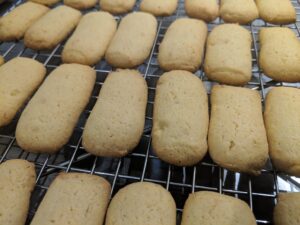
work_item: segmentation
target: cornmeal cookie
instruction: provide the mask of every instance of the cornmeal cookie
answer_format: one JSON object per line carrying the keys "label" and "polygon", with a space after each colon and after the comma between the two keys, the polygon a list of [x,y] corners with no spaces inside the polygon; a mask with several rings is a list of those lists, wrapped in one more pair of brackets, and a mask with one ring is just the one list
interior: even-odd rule
{"label": "cornmeal cookie", "polygon": [[76,173],[60,173],[50,186],[37,211],[30,225],[67,225],[76,225],[80,224],[91,225],[96,225],[103,224],[107,206],[109,202],[110,192],[111,186],[105,179],[95,175]]}
{"label": "cornmeal cookie", "polygon": [[173,14],[176,10],[177,8],[178,0],[143,0],[140,5],[140,10],[146,12],[148,12],[156,16],[169,16]]}
{"label": "cornmeal cookie", "polygon": [[259,13],[256,4],[254,0],[238,0],[240,1],[232,0],[221,0],[220,13],[221,17],[225,22],[232,23],[247,24],[251,22],[259,17]]}
{"label": "cornmeal cookie", "polygon": [[126,13],[132,10],[136,2],[136,0],[100,0],[99,5],[100,3],[100,9],[106,11],[107,11],[114,14],[119,14]]}
{"label": "cornmeal cookie", "polygon": [[255,175],[259,175],[265,164],[268,158],[268,145],[266,131],[264,125],[261,102],[261,98],[259,92],[246,88],[226,86],[217,85],[213,87],[211,94],[211,116],[208,137],[209,151],[210,155],[215,162],[224,168],[238,172],[243,172]]}
{"label": "cornmeal cookie", "polygon": [[171,164],[179,166],[190,166],[196,164],[204,157],[207,152],[207,136],[209,116],[208,115],[208,103],[207,94],[203,84],[199,78],[190,72],[177,70],[163,74],[158,81],[156,89],[153,118],[152,141],[153,149],[159,158]]}
{"label": "cornmeal cookie", "polygon": [[203,21],[194,19],[184,18],[175,20],[168,29],[166,33],[162,42],[159,47],[158,60],[160,67],[166,71],[175,70],[186,70],[192,72],[197,71],[201,64],[207,35],[207,26]]}
{"label": "cornmeal cookie", "polygon": [[256,220],[249,206],[243,201],[239,199],[232,197],[213,192],[201,191],[190,194],[186,202],[184,207],[181,225],[221,225],[257,225]]}
{"label": "cornmeal cookie", "polygon": [[165,189],[161,186],[157,184],[146,182],[139,182],[128,185],[120,190],[113,198],[110,204],[107,212],[105,225],[123,225],[127,224],[134,225],[176,225],[176,207],[175,202],[170,193]]}
{"label": "cornmeal cookie", "polygon": [[252,40],[250,32],[246,29],[236,24],[225,24],[215,27],[211,32],[208,37],[206,55],[204,65],[204,70],[207,77],[213,81],[217,81],[221,83],[233,85],[243,85],[251,80],[252,72],[252,61],[251,48]]}
{"label": "cornmeal cookie", "polygon": [[117,68],[130,68],[135,67],[143,63],[147,58],[150,54],[156,35],[157,27],[157,23],[156,18],[152,15],[148,13],[140,12],[135,12],[127,15],[122,19],[118,29],[107,50],[105,57],[108,63]]}
{"label": "cornmeal cookie", "polygon": [[106,12],[92,12],[85,15],[81,20],[78,26],[73,34],[67,42],[62,53],[62,59],[64,63],[76,63],[88,65],[93,65],[100,61],[104,55],[112,38],[116,31],[117,27],[117,23],[112,15]]}
{"label": "cornmeal cookie", "polygon": [[259,37],[261,49],[259,55],[259,63],[261,68],[266,75],[271,78],[277,81],[290,82],[300,82],[300,64],[298,63],[300,60],[300,43],[294,32],[290,29],[285,27],[274,27],[270,28],[263,28],[260,30]]}
{"label": "cornmeal cookie", "polygon": [[274,213],[274,224],[277,225],[299,225],[300,217],[300,213],[299,215],[300,209],[300,193],[279,193],[277,206],[275,206]]}
{"label": "cornmeal cookie", "polygon": [[34,189],[36,177],[35,169],[35,165],[25,160],[17,159],[9,160],[5,162],[0,164],[0,225],[24,225],[26,220],[29,207],[31,193]]}
{"label": "cornmeal cookie", "polygon": [[283,87],[274,87],[268,94],[266,100],[264,116],[270,149],[270,154],[273,165],[280,171],[296,176],[300,176],[300,113],[300,90],[295,88]]}
{"label": "cornmeal cookie", "polygon": [[100,156],[121,157],[126,155],[137,146],[143,133],[144,128],[147,99],[147,93],[148,91],[146,82],[140,73],[135,70],[118,70],[115,72],[111,72],[106,79],[101,89],[98,100],[91,113],[86,124],[83,134],[83,145],[87,151],[95,155]]}
{"label": "cornmeal cookie", "polygon": [[63,64],[55,69],[47,78],[30,101],[20,117],[16,130],[16,139],[21,148],[27,151],[37,153],[54,153],[62,148],[68,141],[71,135],[80,115],[88,102],[95,83],[96,73],[91,67],[75,64]]}
{"label": "cornmeal cookie", "polygon": [[30,58],[16,57],[6,63],[0,67],[0,127],[7,125],[11,122],[17,113],[22,107],[27,100],[34,92],[42,82],[46,74],[46,68],[40,63]]}
{"label": "cornmeal cookie", "polygon": [[217,0],[185,0],[185,10],[187,15],[194,18],[205,20],[206,22],[210,22],[216,19],[219,15],[219,6],[217,2]]}
{"label": "cornmeal cookie", "polygon": [[77,9],[87,9],[93,7],[97,4],[97,0],[64,0],[64,4]]}
{"label": "cornmeal cookie", "polygon": [[81,13],[77,10],[67,6],[60,6],[53,9],[34,23],[25,33],[24,42],[25,46],[37,50],[52,49],[67,37],[70,32],[75,28],[79,21],[81,17]]}
{"label": "cornmeal cookie", "polygon": [[23,4],[22,4],[11,11],[11,12],[4,16],[0,18],[0,41],[10,41],[17,40],[23,38],[24,35],[27,29],[37,20],[46,13],[47,13],[49,9],[45,6],[31,2],[27,2]]}
{"label": "cornmeal cookie", "polygon": [[292,4],[290,0],[256,0],[256,3],[258,7],[260,18],[261,18],[266,22],[279,25],[282,24],[288,24],[296,22],[296,11]]}

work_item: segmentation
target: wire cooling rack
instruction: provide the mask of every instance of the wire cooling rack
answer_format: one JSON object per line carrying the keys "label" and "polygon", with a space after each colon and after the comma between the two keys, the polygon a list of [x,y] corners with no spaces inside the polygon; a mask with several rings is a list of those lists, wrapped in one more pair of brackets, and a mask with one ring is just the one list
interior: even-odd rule
{"label": "wire cooling rack", "polygon": [[[96,157],[86,152],[80,143],[84,125],[96,101],[102,85],[107,75],[113,69],[103,60],[94,67],[97,72],[97,80],[89,103],[85,110],[82,114],[71,138],[67,145],[55,155],[41,154],[35,154],[24,152],[17,144],[15,138],[15,129],[21,110],[11,124],[6,127],[0,129],[0,163],[9,159],[21,158],[33,162],[36,166],[37,175],[36,186],[32,196],[29,215],[26,224],[29,224],[50,183],[60,171],[79,172],[93,174],[104,177],[112,184],[112,196],[121,188],[130,183],[142,181],[149,181],[163,185],[173,196],[177,205],[177,223],[180,224],[181,216],[184,203],[190,193],[196,191],[207,190],[219,192],[239,198],[247,202],[254,212],[258,224],[272,224],[272,212],[279,192],[300,192],[300,182],[297,178],[277,173],[269,161],[259,177],[252,177],[245,174],[231,172],[215,165],[208,156],[194,167],[176,167],[165,163],[158,159],[152,151],[151,142],[152,113],[156,84],[158,79],[163,72],[159,67],[157,62],[158,48],[168,27],[176,18],[185,17],[184,4],[181,0],[176,13],[172,16],[158,19],[158,32],[149,58],[138,69],[144,76],[148,84],[149,90],[145,128],[142,138],[137,148],[129,155],[120,159]],[[17,56],[29,57],[38,60],[46,66],[48,74],[61,63],[61,54],[64,43],[58,45],[51,51],[34,51],[24,47],[23,41],[0,43],[0,54],[8,60]],[[251,31],[253,42],[252,50],[253,60],[253,78],[246,86],[260,91],[263,105],[265,100],[265,96],[269,89],[275,86],[291,86],[300,87],[299,83],[291,84],[272,81],[263,74],[258,65],[258,54],[259,48],[258,33],[261,28],[272,26],[259,19],[244,27]],[[300,37],[300,4],[295,0],[291,0],[297,11],[297,22],[288,26]],[[208,80],[201,67],[197,74],[204,82],[209,93],[214,83]],[[7,10],[0,10],[2,16],[24,1],[19,0],[11,5]],[[208,25],[209,32],[214,27],[224,22],[219,18]],[[140,1],[138,0],[134,10],[139,10]],[[98,6],[92,9],[82,13],[98,10]],[[115,18],[119,21],[122,16]]]}

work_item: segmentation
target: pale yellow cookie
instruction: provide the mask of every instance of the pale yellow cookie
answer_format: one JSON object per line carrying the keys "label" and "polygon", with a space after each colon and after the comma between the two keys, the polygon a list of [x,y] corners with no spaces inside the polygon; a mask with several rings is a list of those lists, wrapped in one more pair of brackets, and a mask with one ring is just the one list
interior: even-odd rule
{"label": "pale yellow cookie", "polygon": [[16,57],[6,63],[0,67],[0,127],[7,125],[11,122],[17,113],[28,99],[34,92],[42,82],[46,74],[46,68],[40,63],[32,59],[20,57]]}
{"label": "pale yellow cookie", "polygon": [[100,6],[100,10],[107,11],[114,14],[119,14],[126,13],[132,10],[136,2],[136,0],[100,0],[99,2]]}
{"label": "pale yellow cookie", "polygon": [[295,88],[283,87],[274,87],[268,94],[266,100],[264,116],[270,149],[270,156],[273,164],[278,170],[294,176],[300,176],[300,113],[300,90]]}
{"label": "pale yellow cookie", "polygon": [[94,175],[79,173],[62,173],[58,175],[50,186],[37,211],[30,225],[83,225],[96,225],[103,224],[107,206],[109,201],[111,186],[104,178]]}
{"label": "pale yellow cookie", "polygon": [[96,72],[91,68],[87,66],[76,64],[63,64],[55,69],[47,78],[30,101],[20,117],[16,130],[16,138],[17,142],[21,148],[27,151],[37,153],[54,153],[61,149],[68,141],[71,135],[80,115],[89,101],[90,96],[94,86],[96,76]]}
{"label": "pale yellow cookie", "polygon": [[31,2],[25,2],[27,3],[22,4],[11,11],[11,12],[4,16],[0,18],[0,41],[12,41],[22,39],[25,33],[30,26],[37,20],[42,16],[47,13],[49,9],[45,6]]}
{"label": "pale yellow cookie", "polygon": [[100,61],[104,55],[112,38],[116,31],[117,27],[117,23],[112,15],[106,12],[92,12],[85,15],[81,20],[78,26],[73,34],[67,42],[62,53],[62,59],[64,63],[76,63],[88,65],[93,65]]}
{"label": "pale yellow cookie", "polygon": [[258,7],[260,18],[269,23],[281,25],[279,24],[287,24],[294,23],[296,20],[296,11],[292,4],[290,0],[256,0],[256,3]]}
{"label": "pale yellow cookie", "polygon": [[198,70],[202,62],[204,50],[207,34],[207,25],[201,20],[185,18],[181,18],[176,20],[171,24],[166,33],[162,42],[159,47],[158,62],[161,68],[166,71],[175,70],[186,70],[192,72],[194,72]]}
{"label": "pale yellow cookie", "polygon": [[150,13],[156,16],[169,16],[173,14],[176,10],[177,8],[178,0],[142,0],[141,4],[140,5],[140,10],[146,12]]}
{"label": "pale yellow cookie", "polygon": [[152,138],[152,147],[157,156],[164,161],[179,166],[190,166],[196,164],[204,157],[207,152],[207,135],[209,118],[208,113],[208,103],[207,94],[204,86],[200,79],[192,73],[185,71],[176,70],[163,74],[160,78],[157,83],[154,107],[153,121]]}
{"label": "pale yellow cookie", "polygon": [[209,152],[214,162],[227,169],[239,172],[243,172],[258,176],[265,165],[268,158],[268,145],[266,131],[264,125],[261,102],[261,98],[259,92],[246,88],[217,85],[213,87],[211,94],[211,114],[208,137]]}
{"label": "pale yellow cookie", "polygon": [[207,22],[210,22],[216,19],[219,15],[219,6],[217,0],[185,0],[185,10],[187,15],[191,17],[199,19],[204,20]]}
{"label": "pale yellow cookie", "polygon": [[105,55],[105,59],[106,59],[108,63],[117,68],[130,68],[135,67],[143,63],[147,58],[150,54],[156,36],[157,28],[157,22],[156,18],[152,15],[148,13],[140,12],[135,12],[125,16],[121,21],[117,31],[109,46]]}
{"label": "pale yellow cookie", "polygon": [[67,6],[60,6],[53,9],[46,14],[35,22],[26,32],[24,38],[24,42],[25,46],[37,50],[52,49],[67,37],[70,32],[75,28],[79,21],[81,17],[81,13],[77,10]]}
{"label": "pale yellow cookie", "polygon": [[34,189],[36,178],[35,165],[25,160],[17,159],[6,161],[0,164],[0,225],[24,225],[26,220],[30,202],[31,193]]}
{"label": "pale yellow cookie", "polygon": [[135,70],[118,70],[109,74],[104,83],[101,89],[98,100],[91,113],[86,124],[83,134],[83,139],[82,143],[86,150],[87,151],[95,155],[100,156],[121,157],[126,155],[134,149],[138,144],[143,133],[145,120],[145,116],[147,101],[147,86],[146,82],[140,73]]}

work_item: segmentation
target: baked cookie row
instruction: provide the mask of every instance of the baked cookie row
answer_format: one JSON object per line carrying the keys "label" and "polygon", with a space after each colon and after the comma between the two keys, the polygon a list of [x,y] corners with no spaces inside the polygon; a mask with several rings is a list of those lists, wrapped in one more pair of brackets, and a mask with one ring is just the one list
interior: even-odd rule
{"label": "baked cookie row", "polygon": [[[58,45],[77,26],[76,30],[66,43],[62,55],[62,62],[67,63],[77,63],[87,65],[94,65],[104,57],[109,64],[116,68],[133,68],[143,63],[150,54],[157,35],[157,21],[151,14],[139,12],[129,14],[122,19],[117,30],[117,23],[113,16],[105,12],[94,12],[86,14],[80,21],[81,16],[80,12],[67,6],[60,6],[50,11],[44,6],[28,2],[16,8],[9,14],[0,19],[0,40],[5,41],[24,38],[25,46],[36,50],[51,49]],[[250,81],[252,76],[252,55],[251,51],[252,39],[250,32],[246,29],[236,24],[225,24],[216,26],[208,36],[207,26],[203,21],[194,19],[182,18],[174,21],[168,29],[159,47],[158,56],[158,62],[161,68],[166,71],[175,70],[185,70],[193,72],[198,70],[204,58],[203,66],[205,73],[209,79],[225,84],[234,85],[243,85]],[[300,58],[300,43],[293,31],[288,28],[278,27],[262,28],[259,33],[261,48],[259,54],[259,65],[263,72],[273,80],[285,82],[300,82],[300,67],[298,62]],[[204,57],[205,42],[206,44],[206,53]]]}
{"label": "baked cookie row", "polygon": [[[265,114],[266,132],[262,115],[261,99],[258,92],[245,88],[217,85],[213,87],[211,95],[211,117],[209,122],[207,93],[200,79],[190,72],[177,70],[165,73],[158,80],[154,105],[152,137],[152,147],[156,154],[164,161],[179,166],[188,166],[195,165],[206,155],[208,147],[212,159],[221,166],[230,170],[258,175],[264,166],[269,154],[276,168],[289,174],[300,176],[299,148],[300,128],[298,111],[300,106],[300,93],[298,89],[279,87],[273,88],[267,96]],[[15,58],[0,67],[0,82],[2,101],[0,107],[0,125],[4,126],[10,123],[20,109],[38,87],[37,91],[21,115],[16,128],[16,140],[20,147],[27,151],[37,153],[54,153],[60,150],[68,141],[72,134],[81,114],[88,103],[95,83],[96,73],[93,69],[87,66],[76,64],[64,64],[55,69],[38,88],[45,76],[45,68],[39,63],[34,60],[26,58]],[[137,146],[143,133],[148,90],[147,85],[141,74],[134,70],[118,70],[109,74],[103,85],[96,103],[88,119],[83,132],[82,146],[94,155],[108,157],[121,157],[126,155]],[[287,110],[281,112],[282,106]]]}
{"label": "baked cookie row", "polygon": [[[296,19],[296,13],[294,8],[290,1],[291,0],[243,0],[239,1],[231,0],[220,0],[220,8],[217,0],[185,0],[185,9],[188,16],[204,20],[208,22],[215,20],[219,16],[226,22],[232,23],[247,24],[260,17],[266,22],[276,24],[285,24],[294,23]],[[140,6],[140,11],[148,12],[156,16],[170,16],[177,10],[178,0],[142,0]],[[131,12],[137,0],[100,0],[99,3],[101,10],[107,11],[114,14],[121,14]],[[64,4],[79,9],[84,9],[93,7],[97,4],[98,0],[64,0]],[[61,0],[29,0],[31,1],[49,6],[55,4]]]}
{"label": "baked cookie row", "polygon": [[[146,182],[139,182],[128,185],[118,191],[109,203],[111,188],[109,182],[99,176],[80,173],[60,173],[51,184],[41,202],[30,224],[33,225],[56,225],[67,224],[72,225],[79,224],[94,225],[98,224],[113,225],[126,225],[124,224],[136,225],[147,224],[176,225],[176,204],[171,194],[161,186],[157,184]],[[186,201],[184,206],[181,225],[192,225],[196,224],[207,225],[213,224],[218,225],[256,225],[256,220],[249,206],[243,200],[213,192],[203,191],[191,193]],[[17,159],[18,160],[9,160],[0,164],[0,176],[1,180],[0,185],[0,223],[7,225],[24,225],[29,208],[30,197],[35,185],[36,176],[34,164],[26,161]],[[281,193],[279,196],[279,202],[275,208],[274,213],[274,225],[298,225],[299,220],[300,198],[299,193]]]}

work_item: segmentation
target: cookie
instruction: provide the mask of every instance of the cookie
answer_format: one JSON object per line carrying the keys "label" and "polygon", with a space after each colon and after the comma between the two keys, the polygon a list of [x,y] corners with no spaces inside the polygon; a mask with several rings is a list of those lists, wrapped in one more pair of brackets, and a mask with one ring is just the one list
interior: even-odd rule
{"label": "cookie", "polygon": [[208,123],[209,119],[208,114],[208,103],[207,94],[203,84],[199,78],[190,72],[177,70],[165,73],[159,78],[156,89],[153,118],[152,141],[152,147],[157,156],[164,161],[177,166],[190,166],[196,164],[204,157],[207,152],[207,139]]}
{"label": "cookie", "polygon": [[256,2],[259,12],[260,18],[264,20],[266,22],[279,25],[284,24],[288,24],[296,22],[296,11],[292,4],[290,0],[256,0]]}
{"label": "cookie", "polygon": [[186,202],[184,207],[182,220],[181,225],[212,225],[210,224],[219,225],[257,225],[256,220],[249,206],[243,201],[239,199],[225,195],[213,192],[205,191],[201,191],[190,194]]}
{"label": "cookie", "polygon": [[34,92],[42,82],[46,74],[46,68],[40,63],[32,59],[20,57],[16,57],[6,63],[0,67],[0,127],[7,125],[11,122],[17,113],[22,107],[27,100]]}
{"label": "cookie", "polygon": [[35,184],[36,176],[34,164],[33,164],[25,160],[15,159],[6,161],[0,164],[0,224],[3,225],[24,225],[26,220],[29,207],[31,192],[33,191]]}
{"label": "cookie", "polygon": [[105,225],[123,225],[127,224],[134,225],[159,225],[176,225],[176,207],[175,202],[170,193],[161,186],[157,184],[146,182],[139,182],[128,185],[120,190],[118,192],[113,198],[110,204],[107,212]]}
{"label": "cookie", "polygon": [[86,9],[94,7],[97,3],[97,0],[64,0],[64,4],[77,9]]}
{"label": "cookie", "polygon": [[205,22],[210,22],[215,20],[219,15],[219,6],[217,2],[217,0],[185,0],[185,8],[186,14],[190,17],[196,18],[199,19],[207,21]]}
{"label": "cookie", "polygon": [[298,63],[300,60],[300,43],[295,34],[291,29],[284,27],[273,27],[271,28],[263,28],[260,30],[259,37],[260,45],[261,47],[259,55],[259,60],[260,68],[263,70],[264,74],[276,81],[291,82],[300,82],[300,64]]}
{"label": "cookie", "polygon": [[273,164],[278,170],[294,176],[300,176],[300,113],[300,90],[295,88],[283,87],[274,87],[268,94],[266,99],[264,116],[270,149],[270,156]]}
{"label": "cookie", "polygon": [[156,16],[169,16],[173,14],[176,10],[177,8],[178,0],[143,0],[140,5],[140,10],[146,12],[150,13]]}
{"label": "cookie", "polygon": [[221,0],[220,13],[221,18],[226,22],[231,23],[247,24],[251,22],[259,17],[259,13],[256,4],[253,0],[242,0],[238,1],[234,0]]}
{"label": "cookie", "polygon": [[70,32],[75,28],[81,17],[81,13],[77,10],[67,6],[60,6],[53,9],[34,23],[26,32],[24,38],[24,43],[26,47],[37,50],[41,50],[52,49],[67,37]]}
{"label": "cookie", "polygon": [[29,1],[41,4],[48,6],[51,6],[59,2],[61,0],[27,0]]}
{"label": "cookie", "polygon": [[274,209],[274,224],[277,225],[299,225],[300,217],[299,210],[300,212],[300,193],[279,193],[278,200],[278,202]]}
{"label": "cookie", "polygon": [[100,0],[99,5],[100,3],[100,9],[106,11],[107,11],[114,14],[119,14],[126,13],[132,10],[136,2],[136,0]]}
{"label": "cookie", "polygon": [[121,157],[126,155],[137,146],[143,133],[145,120],[145,115],[147,100],[147,86],[146,82],[138,71],[132,70],[119,70],[109,74],[102,87],[96,104],[93,109],[84,129],[82,143],[86,150],[91,153],[98,156]]}
{"label": "cookie", "polygon": [[117,68],[130,68],[135,67],[143,63],[147,58],[150,54],[155,39],[157,27],[157,22],[154,16],[150,14],[142,12],[135,12],[130,14],[129,14],[122,19],[118,29],[107,50],[105,57],[108,63]]}
{"label": "cookie", "polygon": [[236,24],[224,24],[216,27],[211,32],[208,37],[207,43],[205,60],[204,65],[204,70],[206,75],[210,80],[217,81],[221,83],[233,85],[243,85],[251,80],[252,72],[252,61],[251,48],[252,40],[250,32],[246,29]]}
{"label": "cookie", "polygon": [[55,179],[50,186],[37,211],[30,225],[60,225],[64,224],[73,225],[77,224],[94,225],[103,224],[107,206],[109,201],[111,186],[104,178],[94,175],[79,173],[60,173]]}
{"label": "cookie", "polygon": [[211,114],[208,137],[209,152],[214,162],[223,167],[232,171],[248,173],[254,175],[259,175],[265,164],[268,158],[268,145],[266,131],[264,125],[261,102],[261,98],[259,92],[246,88],[217,85],[213,87],[211,94]]}
{"label": "cookie", "polygon": [[91,67],[75,64],[63,64],[57,68],[49,75],[33,97],[23,112],[17,125],[16,132],[16,138],[17,142],[21,148],[27,151],[37,153],[54,153],[61,149],[68,141],[71,135],[80,115],[88,102],[95,82],[96,73]]}
{"label": "cookie", "polygon": [[64,63],[76,63],[88,65],[93,65],[100,61],[104,55],[112,38],[115,33],[117,28],[117,24],[113,16],[106,12],[92,12],[85,15],[81,20],[78,26],[73,34],[67,42],[62,53],[62,59]]}
{"label": "cookie", "polygon": [[37,20],[46,13],[47,13],[49,9],[45,6],[31,2],[27,2],[23,4],[22,4],[11,11],[11,12],[4,16],[0,18],[0,41],[12,41],[22,39],[27,29]]}
{"label": "cookie", "polygon": [[196,72],[201,65],[203,56],[204,50],[207,34],[207,26],[203,21],[194,19],[184,18],[175,20],[168,29],[166,33],[162,42],[159,47],[158,62],[161,68],[166,71],[175,70],[186,70],[192,72]]}

